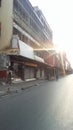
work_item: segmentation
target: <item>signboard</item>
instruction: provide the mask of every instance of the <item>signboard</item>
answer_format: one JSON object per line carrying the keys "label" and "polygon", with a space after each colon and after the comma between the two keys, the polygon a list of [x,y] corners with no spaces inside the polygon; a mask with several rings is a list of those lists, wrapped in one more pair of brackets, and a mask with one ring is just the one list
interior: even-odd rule
{"label": "signboard", "polygon": [[37,67],[37,64],[26,62],[25,61],[25,65],[35,67]]}
{"label": "signboard", "polygon": [[19,55],[32,59],[34,59],[34,52],[33,48],[28,45],[20,40],[19,41],[19,48],[20,50]]}

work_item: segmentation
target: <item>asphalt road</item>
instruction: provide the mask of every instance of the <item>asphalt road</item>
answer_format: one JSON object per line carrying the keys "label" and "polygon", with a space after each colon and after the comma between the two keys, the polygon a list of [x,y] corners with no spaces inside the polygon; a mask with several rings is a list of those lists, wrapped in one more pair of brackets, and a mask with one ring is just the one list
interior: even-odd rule
{"label": "asphalt road", "polygon": [[28,90],[24,91],[21,93],[19,93],[16,95],[6,97],[0,100],[0,130],[73,130],[73,75],[69,75],[60,79],[57,81],[49,81],[45,83],[43,83],[37,86],[33,87]]}

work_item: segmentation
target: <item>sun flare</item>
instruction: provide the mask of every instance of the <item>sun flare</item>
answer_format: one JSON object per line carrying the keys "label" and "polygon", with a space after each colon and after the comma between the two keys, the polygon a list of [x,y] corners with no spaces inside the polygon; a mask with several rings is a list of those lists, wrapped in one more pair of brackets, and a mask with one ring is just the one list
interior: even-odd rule
{"label": "sun flare", "polygon": [[73,67],[73,50],[72,49],[73,47],[68,45],[64,46],[66,45],[61,46],[63,45],[56,45],[55,49],[56,47],[56,51],[57,53],[61,52],[65,52],[66,54],[66,56],[71,65],[72,69]]}

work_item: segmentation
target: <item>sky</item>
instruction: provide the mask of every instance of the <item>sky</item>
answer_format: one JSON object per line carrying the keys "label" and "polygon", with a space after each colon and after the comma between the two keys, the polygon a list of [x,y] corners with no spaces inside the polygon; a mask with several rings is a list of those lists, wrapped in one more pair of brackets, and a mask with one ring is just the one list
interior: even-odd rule
{"label": "sky", "polygon": [[38,6],[39,8],[40,9],[41,9],[45,17],[53,32],[53,42],[59,49],[60,50],[66,51],[67,55],[68,58],[73,68],[73,0],[28,0],[31,2],[32,6]]}

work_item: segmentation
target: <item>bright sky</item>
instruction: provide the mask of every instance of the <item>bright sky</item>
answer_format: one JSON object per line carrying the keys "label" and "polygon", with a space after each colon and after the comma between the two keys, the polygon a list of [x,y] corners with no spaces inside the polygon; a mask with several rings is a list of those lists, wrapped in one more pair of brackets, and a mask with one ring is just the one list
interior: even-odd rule
{"label": "bright sky", "polygon": [[67,53],[68,58],[72,65],[73,67],[73,0],[29,0],[33,6],[38,6],[42,11],[45,17],[51,28],[53,32],[53,43],[63,50],[65,50]]}

